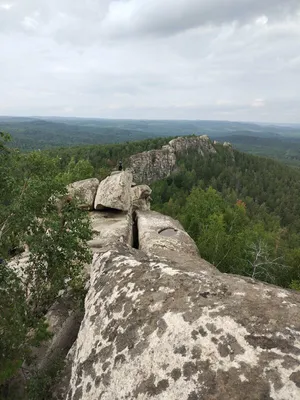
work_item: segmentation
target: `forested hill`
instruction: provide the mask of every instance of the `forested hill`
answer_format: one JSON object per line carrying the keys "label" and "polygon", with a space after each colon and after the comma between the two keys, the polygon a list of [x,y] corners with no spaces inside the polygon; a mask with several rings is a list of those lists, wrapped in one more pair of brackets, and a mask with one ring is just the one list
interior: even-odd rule
{"label": "forested hill", "polygon": [[63,146],[73,146],[78,145],[120,143],[155,138],[174,136],[184,136],[193,134],[200,135],[208,135],[213,138],[237,135],[270,139],[270,146],[273,139],[300,138],[300,127],[296,125],[286,126],[224,121],[170,120],[120,120],[89,118],[68,118],[46,117],[6,117],[0,116],[0,131],[9,132],[13,137],[12,146],[24,150],[42,149]]}
{"label": "forested hill", "polygon": [[178,157],[178,171],[166,179],[156,182],[152,185],[155,210],[179,219],[198,245],[202,257],[211,262],[224,272],[236,273],[258,278],[275,284],[297,288],[300,280],[300,172],[276,161],[247,154],[217,145],[217,153],[200,157],[197,151]]}
{"label": "forested hill", "polygon": [[[153,208],[180,220],[184,227],[197,243],[202,256],[223,271],[247,275],[286,287],[300,287],[300,171],[273,160],[243,153],[217,143],[215,154],[209,153],[202,156],[196,151],[190,150],[177,156],[177,165],[173,174],[167,178],[152,184]],[[158,138],[141,141],[117,144],[81,146],[48,150],[39,153],[41,157],[49,158],[55,163],[58,173],[58,179],[66,184],[82,179],[93,177],[104,179],[117,165],[121,159],[125,167],[129,166],[129,156],[148,150],[159,149],[169,142],[170,138]],[[32,157],[23,153],[22,158]]]}

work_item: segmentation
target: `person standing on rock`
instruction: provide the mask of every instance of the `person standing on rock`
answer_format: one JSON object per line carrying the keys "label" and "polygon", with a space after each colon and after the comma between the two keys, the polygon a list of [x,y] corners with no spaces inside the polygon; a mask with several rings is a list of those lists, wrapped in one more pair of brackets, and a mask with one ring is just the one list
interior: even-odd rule
{"label": "person standing on rock", "polygon": [[123,165],[122,161],[119,161],[119,163],[118,170],[121,171],[123,170]]}

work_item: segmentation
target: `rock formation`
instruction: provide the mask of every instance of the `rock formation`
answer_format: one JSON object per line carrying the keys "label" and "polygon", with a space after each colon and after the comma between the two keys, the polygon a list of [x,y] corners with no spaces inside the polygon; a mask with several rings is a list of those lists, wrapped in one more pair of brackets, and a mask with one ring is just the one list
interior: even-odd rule
{"label": "rock formation", "polygon": [[129,213],[120,214],[110,210],[91,213],[97,243],[93,242],[94,258],[91,266],[89,290],[85,300],[85,313],[77,338],[68,355],[61,382],[53,393],[56,400],[168,399],[173,400],[264,400],[300,400],[300,294],[239,276],[223,274],[199,256],[194,242],[177,221],[155,212],[138,210],[134,212],[132,228],[131,207]]}
{"label": "rock formation", "polygon": [[79,207],[86,210],[93,210],[95,198],[99,184],[99,180],[95,178],[91,178],[93,179],[88,179],[80,181],[70,184],[67,188],[69,195],[78,197],[80,201]]}
{"label": "rock formation", "polygon": [[[88,291],[85,301],[85,311],[78,331],[78,315],[73,313],[68,304],[56,304],[47,315],[54,337],[38,353],[38,364],[41,368],[58,353],[65,354],[69,350],[59,384],[53,390],[53,400],[123,400],[127,399],[150,400],[300,400],[300,293],[280,288],[247,278],[220,273],[216,268],[201,258],[195,244],[178,221],[149,210],[150,187],[144,186],[131,187],[132,175],[126,171],[111,175],[98,186],[95,207],[90,216],[94,236],[89,244],[94,253],[92,264],[88,270],[89,278]],[[152,154],[158,154],[156,165],[161,165],[176,156],[182,149],[188,150],[186,142],[179,140],[159,151],[143,153],[138,157],[144,168]],[[215,150],[206,138],[199,138],[199,153]],[[158,175],[153,169],[147,176],[151,179]]]}
{"label": "rock formation", "polygon": [[152,150],[137,154],[130,157],[130,167],[133,172],[134,180],[140,184],[144,183],[149,184],[156,180],[162,179],[170,175],[176,169],[176,156],[183,153],[186,153],[191,150],[197,150],[201,156],[210,153],[217,153],[207,135],[202,136],[180,137],[170,141],[168,145],[163,146],[161,150]]}
{"label": "rock formation", "polygon": [[149,211],[150,209],[150,205],[151,195],[152,191],[149,186],[145,185],[138,185],[140,186],[135,186],[131,188],[132,201],[133,209],[136,210],[136,209],[144,211]]}
{"label": "rock formation", "polygon": [[94,208],[97,210],[101,210],[107,208],[123,211],[128,211],[130,207],[131,203],[131,192],[132,174],[126,171],[122,172],[116,172],[109,176],[101,182],[98,188],[95,200]]}

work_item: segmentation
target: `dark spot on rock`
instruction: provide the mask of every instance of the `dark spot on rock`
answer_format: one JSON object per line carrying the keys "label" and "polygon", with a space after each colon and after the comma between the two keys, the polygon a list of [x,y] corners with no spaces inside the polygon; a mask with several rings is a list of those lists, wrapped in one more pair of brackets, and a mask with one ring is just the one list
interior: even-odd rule
{"label": "dark spot on rock", "polygon": [[247,335],[245,338],[250,345],[254,347],[260,347],[264,349],[271,350],[269,349],[275,348],[280,349],[282,352],[287,353],[295,354],[296,355],[300,355],[300,349],[293,346],[286,340],[278,337],[268,338],[264,336]]}
{"label": "dark spot on rock", "polygon": [[114,366],[118,365],[116,364],[120,364],[124,363],[126,359],[124,354],[118,354],[115,358],[114,362]]}
{"label": "dark spot on rock", "polygon": [[286,369],[291,369],[299,365],[299,361],[292,357],[293,356],[287,355],[284,358],[284,362],[282,363],[282,367]]}
{"label": "dark spot on rock", "polygon": [[224,358],[225,357],[227,357],[230,353],[230,351],[227,345],[223,344],[224,343],[219,343],[218,345],[218,349],[220,356]]}
{"label": "dark spot on rock", "polygon": [[181,377],[181,372],[180,368],[177,368],[173,369],[171,373],[171,377],[176,381]]}
{"label": "dark spot on rock", "polygon": [[194,329],[191,333],[191,337],[195,340],[197,340],[198,335],[199,337],[199,332],[195,330]]}
{"label": "dark spot on rock", "polygon": [[99,351],[98,356],[101,362],[106,362],[104,361],[110,360],[112,350],[112,346],[110,345],[109,345],[100,350],[100,353]]}
{"label": "dark spot on rock", "polygon": [[214,344],[218,344],[218,339],[216,337],[212,337],[211,340]]}
{"label": "dark spot on rock", "polygon": [[95,324],[95,321],[98,315],[96,312],[95,314],[93,314],[90,318],[91,323],[94,324]]}
{"label": "dark spot on rock", "polygon": [[138,356],[142,354],[149,346],[149,344],[148,340],[142,340],[137,344],[136,344],[130,353],[131,357],[133,358]]}
{"label": "dark spot on rock", "polygon": [[200,359],[201,357],[201,351],[200,347],[194,346],[192,350],[192,358],[195,359]]}
{"label": "dark spot on rock", "polygon": [[87,383],[86,392],[89,393],[92,387],[91,383],[89,381],[88,385]]}
{"label": "dark spot on rock", "polygon": [[217,333],[217,329],[215,325],[211,323],[207,323],[206,326],[209,331],[213,333]]}
{"label": "dark spot on rock", "polygon": [[188,395],[188,399],[186,400],[198,400],[202,399],[197,395],[198,394],[194,391],[192,392]]}
{"label": "dark spot on rock", "polygon": [[110,362],[108,361],[106,361],[102,366],[102,370],[105,371],[106,371],[106,369],[110,366]]}
{"label": "dark spot on rock", "polygon": [[186,362],[183,366],[183,374],[186,379],[189,380],[191,376],[197,373],[197,367],[195,363],[191,362]]}
{"label": "dark spot on rock", "polygon": [[103,374],[101,375],[102,381],[102,382],[105,386],[109,386],[111,379],[111,375],[110,371],[105,374]]}
{"label": "dark spot on rock", "polygon": [[198,331],[199,331],[199,332],[202,337],[206,337],[207,335],[207,333],[203,327],[200,327]]}
{"label": "dark spot on rock", "polygon": [[73,400],[82,400],[82,386],[81,386],[77,388],[76,387],[75,395],[74,393]]}
{"label": "dark spot on rock", "polygon": [[157,335],[158,337],[162,337],[163,335],[166,331],[168,326],[164,319],[163,320],[162,318],[157,321],[157,327],[158,327],[157,331]]}
{"label": "dark spot on rock", "polygon": [[233,355],[244,354],[245,352],[245,351],[241,346],[233,335],[229,334],[228,334],[226,339],[227,343],[229,346],[231,350],[231,353],[235,354]]}
{"label": "dark spot on rock", "polygon": [[175,347],[174,353],[177,354],[181,354],[182,356],[186,356],[186,348],[184,345],[176,348]]}
{"label": "dark spot on rock", "polygon": [[291,374],[289,378],[290,378],[290,380],[294,382],[299,389],[300,387],[300,371],[296,372],[295,372]]}
{"label": "dark spot on rock", "polygon": [[205,298],[206,298],[211,294],[208,292],[202,292],[204,293],[200,293],[200,296],[204,297]]}
{"label": "dark spot on rock", "polygon": [[98,376],[95,381],[95,386],[98,388],[101,382],[101,378]]}
{"label": "dark spot on rock", "polygon": [[151,397],[157,396],[167,389],[169,387],[169,383],[167,379],[160,380],[157,384],[156,386],[155,383],[155,377],[153,373],[149,378],[141,382],[136,389],[133,394],[131,398],[137,398],[139,394],[147,394]]}
{"label": "dark spot on rock", "polygon": [[118,334],[116,338],[116,344],[117,352],[120,353],[126,348],[130,349],[134,348],[135,344],[136,340],[137,342],[136,332],[138,328],[136,325],[134,326],[129,326],[122,334]]}

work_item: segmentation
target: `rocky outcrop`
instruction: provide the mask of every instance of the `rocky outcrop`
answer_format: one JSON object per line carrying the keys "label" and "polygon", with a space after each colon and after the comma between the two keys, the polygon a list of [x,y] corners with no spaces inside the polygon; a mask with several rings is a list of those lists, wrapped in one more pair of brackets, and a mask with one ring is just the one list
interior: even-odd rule
{"label": "rocky outcrop", "polygon": [[99,184],[99,180],[95,178],[91,178],[93,179],[88,179],[76,182],[71,184],[67,186],[68,194],[73,197],[76,196],[79,200],[79,208],[86,210],[93,210],[95,198]]}
{"label": "rocky outcrop", "polygon": [[[300,293],[283,289],[246,278],[221,273],[213,266],[201,258],[193,241],[178,222],[169,217],[143,209],[144,205],[133,212],[133,203],[150,196],[149,187],[131,187],[132,177],[126,178],[126,184],[120,185],[123,173],[110,176],[111,204],[118,205],[118,209],[107,209],[90,213],[94,237],[89,244],[94,253],[92,265],[90,266],[88,291],[85,300],[84,316],[77,335],[78,326],[73,324],[75,316],[68,305],[60,312],[59,304],[55,305],[48,315],[54,336],[42,350],[42,357],[37,353],[40,367],[50,362],[59,351],[64,352],[72,345],[66,359],[66,365],[59,385],[53,389],[53,400],[123,400],[127,399],[150,400],[242,400],[300,400]],[[119,211],[119,200],[124,199],[127,211]],[[118,201],[112,197],[118,191]]]}
{"label": "rocky outcrop", "polygon": [[191,237],[186,233],[180,223],[168,217],[156,212],[150,211],[148,212],[138,211],[137,214],[139,242],[139,249],[143,251],[149,255],[154,254],[159,255],[163,255],[167,252],[180,250],[183,254],[198,255],[198,249]]}
{"label": "rocky outcrop", "polygon": [[98,188],[95,200],[94,207],[95,210],[102,210],[108,208],[123,211],[128,211],[131,205],[131,192],[132,174],[127,171],[115,173],[102,181],[101,182]]}
{"label": "rocky outcrop", "polygon": [[176,169],[176,156],[183,153],[187,153],[191,150],[197,150],[201,156],[210,153],[215,153],[216,151],[207,135],[201,136],[180,137],[170,141],[168,145],[163,146],[161,150],[153,150],[137,154],[130,157],[130,167],[133,172],[134,180],[139,183],[144,183],[148,184],[156,180],[162,179],[170,175]]}
{"label": "rocky outcrop", "polygon": [[150,211],[150,207],[151,195],[152,191],[149,186],[145,185],[138,185],[140,186],[135,186],[131,188],[131,192],[133,209],[134,210]]}
{"label": "rocky outcrop", "polygon": [[300,396],[300,294],[237,276],[222,274],[214,267],[199,257],[194,243],[177,222],[158,213],[137,212],[137,221],[139,232],[139,249],[133,249],[121,243],[104,248],[94,256],[91,272],[90,287],[85,303],[85,315],[69,361],[69,377],[64,392],[60,387],[60,398],[69,400],[154,399],[257,400],[262,399],[285,400],[298,400]]}
{"label": "rocky outcrop", "polygon": [[111,210],[109,211],[95,212],[90,213],[90,217],[92,229],[93,237],[88,243],[93,252],[96,252],[103,247],[114,244],[119,242],[124,243],[131,245],[132,243],[132,218],[131,213],[124,212],[120,212],[116,210]]}

